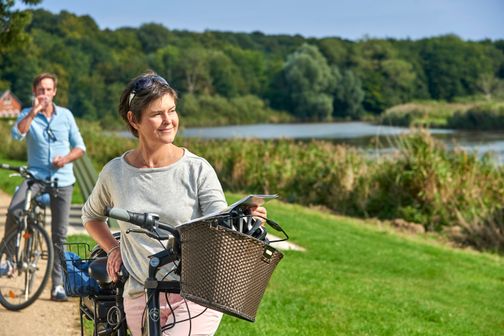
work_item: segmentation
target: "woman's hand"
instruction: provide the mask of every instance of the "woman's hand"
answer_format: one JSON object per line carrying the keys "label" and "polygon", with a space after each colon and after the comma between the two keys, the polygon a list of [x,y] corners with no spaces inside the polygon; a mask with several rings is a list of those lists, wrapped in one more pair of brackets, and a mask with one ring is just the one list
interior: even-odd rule
{"label": "woman's hand", "polygon": [[117,282],[119,278],[118,274],[121,268],[122,262],[122,258],[120,248],[121,247],[117,246],[115,247],[109,251],[108,255],[107,266],[107,272],[113,282]]}
{"label": "woman's hand", "polygon": [[267,212],[266,208],[265,208],[261,206],[251,207],[251,215],[254,216],[265,218],[267,218]]}

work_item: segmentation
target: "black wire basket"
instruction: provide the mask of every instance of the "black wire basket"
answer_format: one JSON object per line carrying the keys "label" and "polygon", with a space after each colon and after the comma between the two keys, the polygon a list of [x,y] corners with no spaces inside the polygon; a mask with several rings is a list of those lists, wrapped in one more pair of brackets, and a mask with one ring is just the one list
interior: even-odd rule
{"label": "black wire basket", "polygon": [[65,243],[57,247],[60,262],[63,270],[64,286],[67,296],[74,297],[81,297],[100,293],[100,288],[97,281],[89,277],[88,265],[95,259],[90,258],[91,251],[89,245],[86,243]]}
{"label": "black wire basket", "polygon": [[200,305],[243,319],[254,322],[258,308],[273,271],[284,255],[271,246],[262,241],[245,234],[220,226],[216,220],[206,220],[183,225],[178,228],[181,238],[181,296]]}

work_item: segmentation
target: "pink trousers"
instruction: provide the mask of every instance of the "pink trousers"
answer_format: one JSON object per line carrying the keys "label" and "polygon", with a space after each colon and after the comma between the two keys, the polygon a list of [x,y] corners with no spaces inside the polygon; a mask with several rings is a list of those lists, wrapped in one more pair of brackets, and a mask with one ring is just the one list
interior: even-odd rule
{"label": "pink trousers", "polygon": [[[160,323],[161,327],[175,323],[171,328],[163,332],[163,336],[181,336],[196,335],[200,336],[207,335],[214,335],[218,327],[222,317],[222,313],[201,306],[190,301],[187,301],[177,294],[168,294],[168,301],[171,306],[171,310],[167,302],[165,293],[160,293]],[[124,308],[128,327],[133,336],[142,336],[141,330],[143,323],[142,316],[146,307],[145,295],[133,298],[124,297]],[[189,321],[189,316],[190,314],[191,320]]]}

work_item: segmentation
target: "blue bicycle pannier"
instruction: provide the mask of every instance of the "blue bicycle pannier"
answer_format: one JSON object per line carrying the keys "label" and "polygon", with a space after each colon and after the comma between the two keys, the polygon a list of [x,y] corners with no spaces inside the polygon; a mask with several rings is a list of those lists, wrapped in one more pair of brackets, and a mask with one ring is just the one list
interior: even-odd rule
{"label": "blue bicycle pannier", "polygon": [[65,289],[68,296],[85,296],[98,293],[100,289],[96,280],[89,277],[88,267],[91,262],[90,260],[83,260],[76,254],[72,252],[65,252],[66,270]]}

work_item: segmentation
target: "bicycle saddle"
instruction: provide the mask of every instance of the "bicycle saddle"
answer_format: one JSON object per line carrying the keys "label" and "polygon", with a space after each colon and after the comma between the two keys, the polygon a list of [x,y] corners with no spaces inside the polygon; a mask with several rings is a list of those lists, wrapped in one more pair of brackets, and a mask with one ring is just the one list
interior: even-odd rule
{"label": "bicycle saddle", "polygon": [[[88,271],[89,271],[89,276],[97,281],[100,287],[106,287],[110,285],[112,281],[107,272],[107,257],[98,257],[90,263]],[[129,274],[124,266],[121,266],[120,279],[121,282],[124,282],[127,278]]]}

